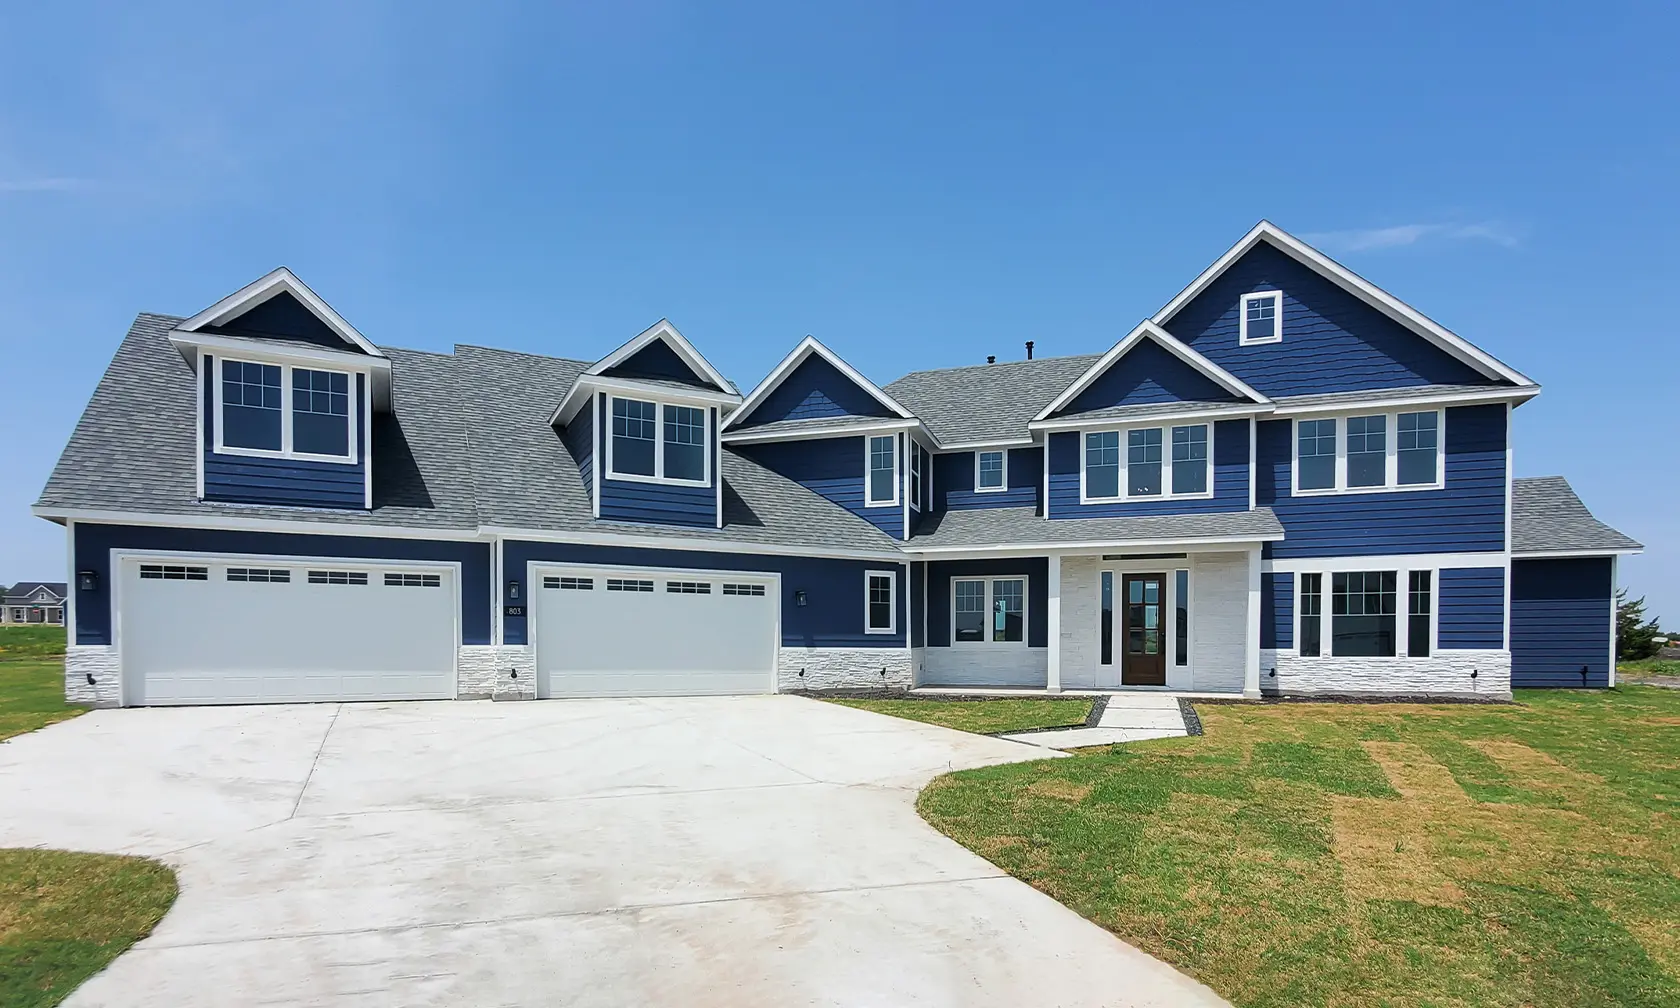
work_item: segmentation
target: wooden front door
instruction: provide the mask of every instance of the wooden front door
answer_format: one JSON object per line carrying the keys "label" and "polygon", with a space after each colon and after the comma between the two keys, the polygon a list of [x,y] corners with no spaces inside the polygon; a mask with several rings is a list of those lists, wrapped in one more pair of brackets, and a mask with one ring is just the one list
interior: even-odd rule
{"label": "wooden front door", "polygon": [[1149,685],[1164,686],[1166,682],[1164,639],[1165,574],[1127,574],[1123,576],[1122,596],[1123,600],[1122,657],[1121,681],[1123,685]]}

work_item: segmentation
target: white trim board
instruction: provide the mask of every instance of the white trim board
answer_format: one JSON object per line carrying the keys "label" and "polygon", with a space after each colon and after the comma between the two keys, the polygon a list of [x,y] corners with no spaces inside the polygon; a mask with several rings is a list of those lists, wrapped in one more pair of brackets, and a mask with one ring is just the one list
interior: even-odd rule
{"label": "white trim board", "polygon": [[1377,556],[1339,556],[1262,560],[1262,572],[1287,573],[1338,573],[1403,569],[1432,569],[1500,568],[1507,567],[1508,555],[1501,552],[1461,553],[1439,553],[1397,554]]}
{"label": "white trim board", "polygon": [[[890,636],[899,634],[899,574],[898,570],[869,569],[864,571],[863,586],[863,634],[868,635]],[[878,578],[886,578],[889,585],[889,625],[885,628],[875,628],[870,625],[869,610],[871,603],[870,593],[873,581]]]}
{"label": "white trim board", "polygon": [[1252,404],[1232,404],[1189,411],[1159,411],[1098,418],[1070,418],[1032,421],[1029,426],[1033,431],[1049,433],[1073,431],[1115,429],[1126,426],[1148,426],[1175,422],[1181,425],[1192,423],[1206,423],[1220,420],[1253,418],[1257,416],[1270,418],[1274,410],[1270,405]]}
{"label": "white trim board", "polygon": [[725,425],[725,430],[747,416],[807,358],[814,353],[833,366],[855,385],[902,419],[915,419],[914,415],[879,387],[854,369],[850,365],[812,336],[807,335],[746,398]]}
{"label": "white trim board", "polygon": [[1532,551],[1528,552],[1513,550],[1512,560],[1533,560],[1579,558],[1610,557],[1637,555],[1644,552],[1643,548],[1626,547],[1622,548],[1605,548],[1573,550]]}
{"label": "white trim board", "polygon": [[1269,405],[1271,400],[1168,333],[1153,321],[1145,320],[1104,354],[1073,383],[1032,418],[1032,422],[1045,421],[1072,402],[1115,363],[1144,339],[1150,339],[1191,367],[1234,395],[1247,399],[1256,404]]}
{"label": "white trim board", "polygon": [[291,294],[337,334],[372,357],[384,358],[384,354],[344,319],[286,267],[281,266],[193,316],[177,327],[178,331],[193,332],[207,325],[219,325],[252,309],[283,292]]}
{"label": "white trim board", "polygon": [[1533,381],[1269,222],[1263,220],[1166,304],[1150,320],[1158,326],[1166,326],[1178,312],[1259,242],[1265,241],[1487,376],[1521,385],[1536,385]]}
{"label": "white trim board", "polygon": [[970,545],[930,547],[907,543],[903,549],[906,554],[923,559],[980,559],[1002,554],[1079,556],[1126,550],[1154,552],[1237,552],[1267,541],[1280,541],[1285,537],[1280,533],[1276,535],[1128,540],[1093,540],[1077,542],[1025,542],[990,545]]}
{"label": "white trim board", "polygon": [[877,423],[855,424],[844,426],[813,427],[770,431],[758,431],[751,429],[724,432],[720,437],[725,444],[738,444],[852,437],[903,431],[918,432],[918,423],[913,420],[890,420],[884,419]]}

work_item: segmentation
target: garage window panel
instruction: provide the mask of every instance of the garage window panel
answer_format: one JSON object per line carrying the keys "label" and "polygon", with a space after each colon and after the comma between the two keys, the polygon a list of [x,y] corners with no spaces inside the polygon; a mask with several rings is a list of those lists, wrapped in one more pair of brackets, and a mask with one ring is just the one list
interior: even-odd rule
{"label": "garage window panel", "polygon": [[608,578],[606,582],[606,591],[629,592],[645,592],[650,593],[655,590],[655,585],[652,580]]}
{"label": "garage window panel", "polygon": [[676,581],[668,581],[666,585],[666,592],[674,594],[710,594],[712,586],[708,583],[704,582]]}
{"label": "garage window panel", "polygon": [[141,579],[170,580],[183,580],[204,581],[208,580],[208,568],[199,566],[169,565],[141,565],[140,574]]}
{"label": "garage window panel", "polygon": [[436,588],[441,587],[441,578],[439,574],[417,573],[396,573],[392,572],[384,574],[384,585],[395,587],[413,587]]}
{"label": "garage window panel", "polygon": [[543,585],[544,589],[567,590],[594,590],[594,579],[589,578],[554,576],[543,577]]}
{"label": "garage window panel", "polygon": [[226,573],[226,580],[232,582],[275,583],[289,583],[291,579],[289,570],[285,569],[250,568],[227,568]]}
{"label": "garage window panel", "polygon": [[728,596],[761,597],[766,596],[766,586],[762,584],[736,583],[723,583],[722,588],[722,594]]}
{"label": "garage window panel", "polygon": [[312,570],[307,573],[309,584],[352,585],[364,586],[368,584],[368,573],[358,571],[327,570]]}

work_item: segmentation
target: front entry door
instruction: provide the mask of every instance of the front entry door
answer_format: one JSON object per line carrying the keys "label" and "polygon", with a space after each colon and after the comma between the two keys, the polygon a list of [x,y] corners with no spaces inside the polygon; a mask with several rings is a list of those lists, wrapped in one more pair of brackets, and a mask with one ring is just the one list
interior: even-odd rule
{"label": "front entry door", "polygon": [[1165,598],[1165,574],[1125,574],[1123,578],[1123,649],[1121,679],[1123,685],[1144,685],[1165,686],[1166,670],[1164,650],[1163,617]]}

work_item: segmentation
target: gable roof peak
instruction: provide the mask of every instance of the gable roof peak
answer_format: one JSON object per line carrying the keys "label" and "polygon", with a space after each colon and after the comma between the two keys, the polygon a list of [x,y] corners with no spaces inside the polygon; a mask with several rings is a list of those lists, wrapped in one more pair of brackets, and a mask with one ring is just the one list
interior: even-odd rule
{"label": "gable roof peak", "polygon": [[598,376],[625,362],[656,341],[662,341],[697,375],[711,382],[724,393],[738,395],[739,391],[734,384],[712,365],[676,328],[666,317],[659,321],[584,370],[585,376]]}
{"label": "gable roof peak", "polygon": [[195,333],[207,327],[224,324],[283,294],[288,294],[301,304],[323,324],[346,343],[369,356],[384,358],[385,354],[321,298],[287,267],[282,265],[177,325],[176,332]]}
{"label": "gable roof peak", "polygon": [[1153,321],[1146,319],[1099,358],[1067,388],[1032,418],[1035,423],[1048,419],[1071,403],[1114,364],[1145,340],[1152,341],[1230,393],[1258,405],[1271,404],[1270,399],[1170,334]]}
{"label": "gable roof peak", "polygon": [[726,431],[743,421],[810,356],[816,355],[836,369],[846,378],[885,408],[901,419],[914,420],[915,416],[895,399],[849,364],[815,337],[807,334],[795,347],[752,391],[734,412],[724,426]]}

